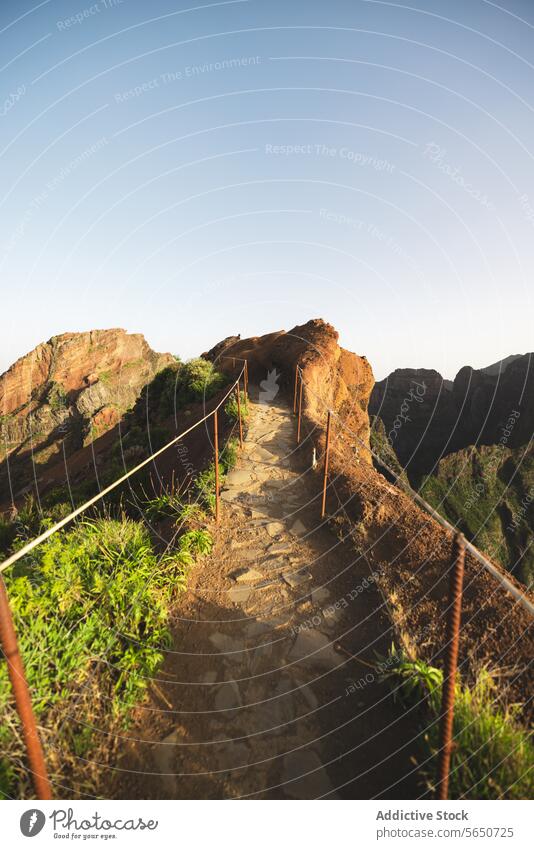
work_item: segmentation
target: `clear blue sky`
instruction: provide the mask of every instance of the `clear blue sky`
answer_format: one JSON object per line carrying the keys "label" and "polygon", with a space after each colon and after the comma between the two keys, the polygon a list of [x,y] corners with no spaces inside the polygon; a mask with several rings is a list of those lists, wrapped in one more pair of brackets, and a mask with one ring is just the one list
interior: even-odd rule
{"label": "clear blue sky", "polygon": [[119,326],[144,334],[155,349],[193,357],[228,334],[256,335],[322,316],[339,328],[342,345],[368,357],[379,379],[397,367],[434,367],[450,378],[465,363],[479,368],[509,354],[532,350],[532,288],[534,253],[534,4],[524,1],[415,0],[411,5],[375,0],[194,2],[123,0],[2,0],[0,7],[1,70],[0,125],[0,256],[3,299],[0,370],[55,333]]}

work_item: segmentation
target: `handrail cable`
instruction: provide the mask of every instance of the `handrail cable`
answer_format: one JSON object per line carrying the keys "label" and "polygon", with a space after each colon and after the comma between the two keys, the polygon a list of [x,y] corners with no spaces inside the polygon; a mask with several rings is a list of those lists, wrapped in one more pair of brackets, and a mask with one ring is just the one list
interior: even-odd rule
{"label": "handrail cable", "polygon": [[37,537],[30,541],[22,548],[15,552],[0,564],[0,574],[51,536],[110,492],[160,455],[173,445],[181,440],[198,426],[202,424],[217,412],[237,386],[245,370],[244,365],[239,375],[227,392],[214,409],[166,444],[125,474],[91,498]]}
{"label": "handrail cable", "polygon": [[243,362],[247,362],[247,359],[243,357],[236,356],[228,354],[222,354],[217,358],[219,359],[228,358],[226,359],[238,360]]}
{"label": "handrail cable", "polygon": [[[443,527],[454,534],[460,533],[459,529],[447,520],[424,499],[407,483],[400,478],[399,474],[389,467],[387,463],[368,445],[346,425],[337,412],[329,408],[325,401],[314,392],[303,378],[301,366],[297,366],[301,381],[313,397],[320,401],[331,414],[340,422],[341,426],[360,442],[363,447],[395,478],[397,484],[402,488],[439,523]],[[465,546],[475,559],[495,578],[499,581],[502,585],[527,611],[534,618],[534,605],[527,596],[522,593],[516,586],[470,542],[465,538]]]}

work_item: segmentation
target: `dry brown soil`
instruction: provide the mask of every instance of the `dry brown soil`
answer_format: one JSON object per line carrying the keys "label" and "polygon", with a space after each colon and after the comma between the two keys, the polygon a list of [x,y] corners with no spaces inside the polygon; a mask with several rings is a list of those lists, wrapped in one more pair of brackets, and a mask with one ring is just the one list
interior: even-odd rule
{"label": "dry brown soil", "polygon": [[288,405],[279,398],[263,403],[259,398],[252,404],[248,433],[237,466],[226,479],[213,552],[195,566],[172,620],[173,645],[127,737],[118,743],[119,756],[111,771],[105,795],[121,798],[413,798],[425,792],[417,785],[412,758],[415,748],[415,717],[405,715],[373,670],[376,654],[385,654],[391,642],[389,622],[376,586],[364,582],[370,570],[349,541],[340,540],[326,523],[319,520],[320,504],[316,477],[295,450],[295,423]]}

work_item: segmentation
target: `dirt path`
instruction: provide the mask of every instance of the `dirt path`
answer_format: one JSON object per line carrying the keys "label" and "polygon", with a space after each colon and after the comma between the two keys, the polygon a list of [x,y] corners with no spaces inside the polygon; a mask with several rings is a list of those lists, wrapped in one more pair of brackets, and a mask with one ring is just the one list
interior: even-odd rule
{"label": "dirt path", "polygon": [[[137,722],[117,764],[111,795],[124,798],[373,798],[409,798],[418,795],[411,760],[414,725],[394,703],[369,666],[391,644],[391,635],[374,585],[364,586],[369,569],[349,544],[340,541],[329,527],[318,522],[319,501],[301,460],[311,449],[295,455],[295,422],[287,405],[278,399],[268,404],[252,403],[248,435],[236,469],[228,476],[222,496],[222,513],[213,554],[193,569],[187,594],[174,615],[173,644],[148,702],[138,710]],[[359,660],[350,659],[333,648],[338,638]]]}

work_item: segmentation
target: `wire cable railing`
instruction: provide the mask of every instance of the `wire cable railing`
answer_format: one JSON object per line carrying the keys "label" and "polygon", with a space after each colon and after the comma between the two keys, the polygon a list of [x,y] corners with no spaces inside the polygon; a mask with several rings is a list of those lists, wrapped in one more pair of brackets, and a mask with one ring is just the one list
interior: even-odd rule
{"label": "wire cable railing", "polygon": [[[327,412],[327,452],[330,448],[330,435],[328,431],[328,420],[334,418],[338,421],[343,429],[359,442],[362,447],[394,478],[396,483],[415,501],[422,507],[445,529],[455,535],[461,533],[459,529],[446,519],[416,491],[367,444],[350,428],[345,423],[339,414],[329,408],[325,401],[310,388],[309,384],[304,381],[301,368],[297,366],[297,373],[302,384],[312,396],[323,404]],[[523,593],[474,545],[464,538],[464,546],[470,553],[518,602],[530,615],[534,617],[534,603]],[[300,402],[298,411],[302,411],[302,403]],[[295,398],[300,397],[300,393],[295,392]],[[328,472],[328,457],[327,455],[326,472]]]}
{"label": "wire cable railing", "polygon": [[317,401],[323,405],[327,413],[326,425],[321,508],[321,519],[325,518],[332,426],[333,418],[382,466],[416,503],[422,507],[446,530],[453,534],[452,564],[450,575],[446,615],[446,637],[441,706],[439,717],[440,729],[436,786],[438,799],[443,800],[448,798],[450,766],[453,749],[453,727],[456,690],[465,560],[466,550],[509,592],[516,601],[530,616],[534,616],[534,606],[529,598],[523,593],[471,543],[467,541],[461,532],[406,483],[376,452],[348,427],[339,414],[330,408],[324,399],[314,392],[304,378],[302,368],[297,364],[295,371],[293,399],[293,410],[297,417],[296,445],[301,443],[303,400],[303,387]]}
{"label": "wire cable railing", "polygon": [[0,565],[0,643],[7,665],[16,708],[20,719],[29,768],[38,799],[52,799],[52,791],[42,747],[38,731],[23,662],[19,647],[6,587],[1,573],[19,561],[141,470],[208,420],[213,419],[213,440],[215,475],[215,521],[219,522],[220,502],[219,448],[218,414],[220,409],[235,391],[237,395],[237,402],[240,444],[242,448],[241,382],[242,380],[246,400],[248,391],[248,372],[247,361],[243,360],[243,365],[237,377],[213,409],[167,443],[64,517],[9,556]]}
{"label": "wire cable railing", "polygon": [[[218,359],[232,360],[234,369],[238,363],[242,363],[239,373],[213,409],[135,466],[8,557],[0,565],[0,643],[6,658],[17,711],[20,718],[29,767],[38,799],[53,798],[24,670],[2,573],[100,501],[200,426],[212,419],[215,475],[215,522],[219,521],[220,499],[219,452],[219,411],[233,393],[237,393],[237,412],[240,446],[243,446],[241,398],[241,385],[246,400],[248,396],[248,363],[246,358],[223,354]],[[297,416],[297,445],[301,443],[304,386],[308,393],[323,405],[326,413],[325,442],[321,505],[321,519],[325,518],[334,422],[374,458],[393,478],[401,488],[454,538],[453,557],[447,614],[447,637],[441,720],[442,736],[440,746],[438,793],[440,799],[447,799],[452,739],[452,725],[459,640],[459,628],[462,598],[465,549],[471,554],[530,615],[534,617],[534,604],[514,584],[449,522],[402,478],[366,443],[348,426],[339,413],[332,409],[305,381],[302,368],[296,365],[292,408]]]}
{"label": "wire cable railing", "polygon": [[87,510],[138,472],[174,445],[179,442],[195,429],[214,416],[236,388],[244,374],[245,368],[243,367],[239,376],[215,408],[188,428],[105,488],[101,490],[94,496],[75,509],[69,514],[0,563],[0,573],[15,563],[53,535],[78,516]]}

